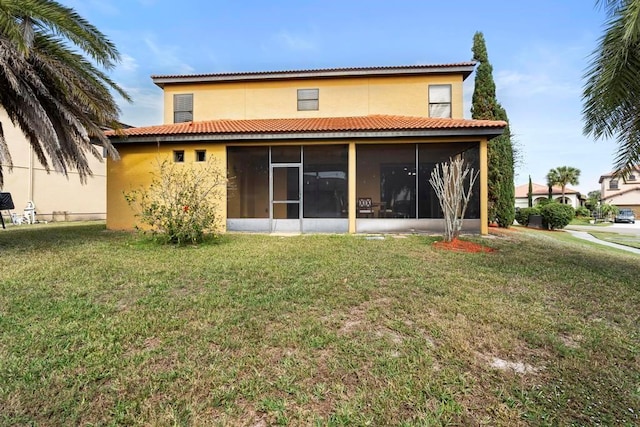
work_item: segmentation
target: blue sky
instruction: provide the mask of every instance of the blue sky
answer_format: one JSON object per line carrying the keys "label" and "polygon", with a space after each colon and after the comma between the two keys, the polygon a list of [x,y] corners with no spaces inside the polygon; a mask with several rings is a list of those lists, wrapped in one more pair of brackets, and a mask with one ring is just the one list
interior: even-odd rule
{"label": "blue sky", "polygon": [[[132,104],[121,102],[123,122],[137,126],[162,123],[162,92],[150,79],[151,74],[178,74],[426,64],[470,61],[473,36],[476,31],[483,32],[494,73],[498,100],[506,109],[520,158],[516,170],[516,185],[527,183],[529,176],[542,185],[549,169],[565,165],[579,168],[582,172],[578,190],[584,193],[599,188],[598,177],[611,169],[616,148],[613,141],[596,141],[582,134],[581,99],[584,71],[603,31],[605,14],[595,7],[595,0],[450,0],[446,1],[428,0],[263,0],[226,1],[218,0],[63,0],[107,35],[117,46],[123,58],[122,64],[110,74],[135,99]],[[466,103],[465,113],[468,118],[475,73],[465,83]]]}

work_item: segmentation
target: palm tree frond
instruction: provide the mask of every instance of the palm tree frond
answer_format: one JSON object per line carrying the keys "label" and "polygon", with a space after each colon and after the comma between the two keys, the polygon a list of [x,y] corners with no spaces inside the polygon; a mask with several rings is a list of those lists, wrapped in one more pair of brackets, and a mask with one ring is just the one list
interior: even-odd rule
{"label": "palm tree frond", "polygon": [[[0,0],[0,104],[6,111],[12,123],[21,129],[39,161],[47,171],[53,169],[67,175],[70,170],[76,170],[83,182],[92,175],[87,156],[91,155],[102,160],[101,152],[91,142],[91,138],[97,139],[112,157],[117,158],[117,152],[102,132],[103,127],[117,123],[120,111],[114,97],[114,93],[130,101],[128,94],[101,69],[110,70],[120,59],[117,49],[99,30],[71,9],[53,0]],[[0,127],[0,188],[4,168],[12,168],[12,162]]]}
{"label": "palm tree frond", "polygon": [[598,48],[591,57],[591,63],[585,74],[586,81],[583,92],[583,102],[584,134],[592,136],[596,139],[615,138],[619,145],[615,164],[621,169],[632,167],[638,163],[638,153],[633,151],[639,148],[636,142],[640,137],[640,126],[635,125],[640,109],[640,81],[637,77],[640,73],[640,0],[599,0],[597,4],[605,9],[608,17],[605,33],[600,39]]}

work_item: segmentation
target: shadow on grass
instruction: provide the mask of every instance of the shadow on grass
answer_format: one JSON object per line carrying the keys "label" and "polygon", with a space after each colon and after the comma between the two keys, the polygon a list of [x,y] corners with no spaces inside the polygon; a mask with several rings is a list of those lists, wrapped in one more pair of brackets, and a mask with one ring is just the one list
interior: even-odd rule
{"label": "shadow on grass", "polygon": [[[162,243],[151,234],[123,231],[115,231],[107,230],[103,221],[98,222],[59,223],[51,224],[39,224],[20,226],[11,226],[4,230],[0,230],[0,253],[31,251],[36,250],[48,250],[85,245],[89,243],[95,244],[100,242],[107,243],[121,242],[141,248],[175,247],[192,248],[199,246],[190,244],[176,245],[168,243]],[[229,238],[223,236],[207,236],[201,246],[215,245],[227,242]]]}
{"label": "shadow on grass", "polygon": [[11,251],[17,252],[37,250],[48,250],[56,248],[77,246],[86,244],[87,242],[105,239],[110,240],[116,236],[125,236],[130,233],[107,232],[104,222],[84,223],[44,224],[40,224],[17,226],[11,226],[4,230],[0,230],[0,252]]}

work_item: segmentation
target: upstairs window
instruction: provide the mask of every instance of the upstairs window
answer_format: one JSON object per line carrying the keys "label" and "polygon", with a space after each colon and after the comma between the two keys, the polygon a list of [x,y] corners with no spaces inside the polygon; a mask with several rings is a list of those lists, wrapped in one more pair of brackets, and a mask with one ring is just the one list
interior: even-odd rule
{"label": "upstairs window", "polygon": [[629,175],[627,180],[630,181],[636,181],[636,179],[637,179],[635,174],[631,174]]}
{"label": "upstairs window", "polygon": [[617,190],[618,188],[618,179],[611,179],[609,183],[609,189],[613,190]]}
{"label": "upstairs window", "polygon": [[193,94],[174,94],[174,123],[178,123],[187,122],[193,121]]}
{"label": "upstairs window", "polygon": [[319,89],[298,89],[297,94],[297,111],[311,111],[319,109]]}
{"label": "upstairs window", "polygon": [[451,118],[451,110],[452,112],[451,103],[451,85],[429,85],[429,117],[434,118]]}

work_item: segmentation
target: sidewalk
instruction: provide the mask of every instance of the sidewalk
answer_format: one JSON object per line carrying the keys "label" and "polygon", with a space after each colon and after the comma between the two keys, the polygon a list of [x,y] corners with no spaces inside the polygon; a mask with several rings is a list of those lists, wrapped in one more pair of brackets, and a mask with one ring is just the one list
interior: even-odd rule
{"label": "sidewalk", "polygon": [[640,255],[640,249],[618,244],[605,241],[596,238],[586,232],[577,230],[565,229],[564,231],[569,233],[575,237],[585,240],[603,245],[612,247],[634,253]]}

